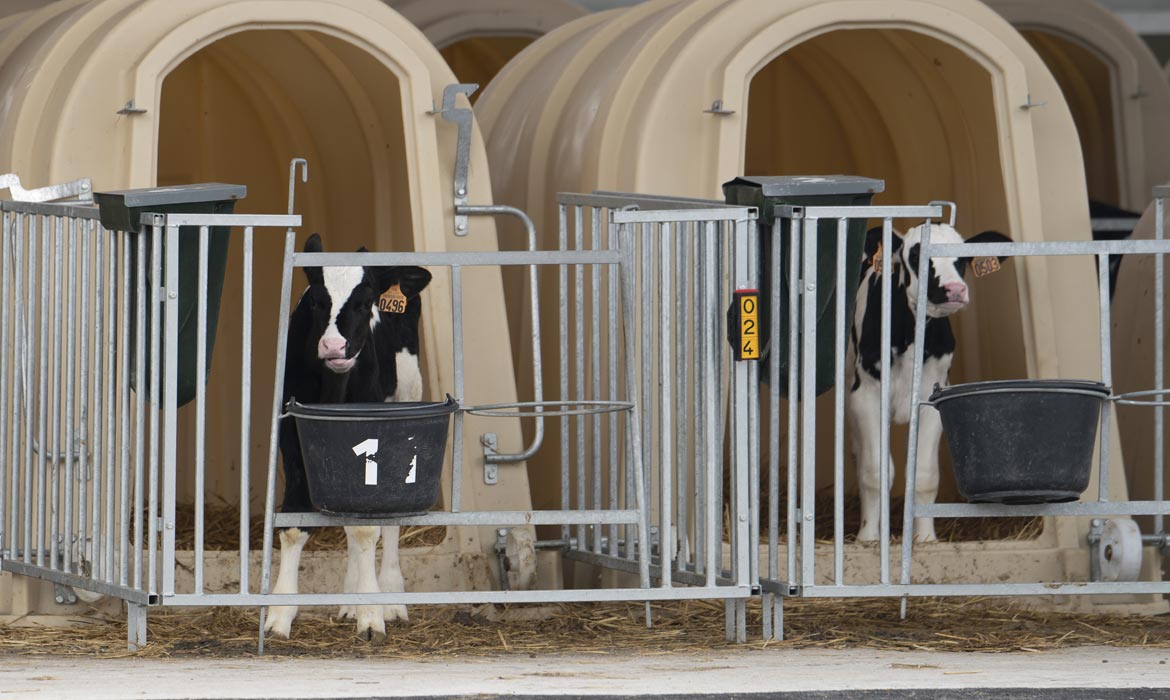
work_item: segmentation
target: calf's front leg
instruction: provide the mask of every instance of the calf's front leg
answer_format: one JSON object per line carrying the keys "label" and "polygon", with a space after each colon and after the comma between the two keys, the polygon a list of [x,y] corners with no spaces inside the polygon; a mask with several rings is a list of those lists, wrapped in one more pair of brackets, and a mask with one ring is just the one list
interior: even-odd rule
{"label": "calf's front leg", "polygon": [[[399,561],[399,534],[400,528],[396,526],[382,526],[383,556],[378,578],[378,584],[381,591],[386,592],[404,592],[404,580]],[[387,605],[382,607],[384,620],[388,622],[398,621],[407,622],[408,618],[407,608],[403,605]]]}
{"label": "calf's front leg", "polygon": [[[380,593],[377,579],[375,575],[376,551],[379,528],[374,526],[346,526],[345,530],[347,539],[347,555],[352,560],[357,573],[355,591],[361,593]],[[386,635],[381,606],[371,605],[356,606],[355,616],[357,620],[356,632],[359,637],[375,643],[381,643]]]}

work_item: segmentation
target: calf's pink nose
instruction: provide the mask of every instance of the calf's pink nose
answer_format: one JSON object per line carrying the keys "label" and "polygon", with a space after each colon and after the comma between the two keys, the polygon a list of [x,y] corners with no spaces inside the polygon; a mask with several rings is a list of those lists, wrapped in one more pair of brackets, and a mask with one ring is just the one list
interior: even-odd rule
{"label": "calf's pink nose", "polygon": [[947,294],[947,301],[954,303],[967,303],[968,299],[968,288],[966,284],[960,283],[949,283],[943,286]]}
{"label": "calf's pink nose", "polygon": [[321,359],[344,358],[347,344],[346,340],[341,337],[332,337],[330,338],[322,337],[319,343],[318,354]]}

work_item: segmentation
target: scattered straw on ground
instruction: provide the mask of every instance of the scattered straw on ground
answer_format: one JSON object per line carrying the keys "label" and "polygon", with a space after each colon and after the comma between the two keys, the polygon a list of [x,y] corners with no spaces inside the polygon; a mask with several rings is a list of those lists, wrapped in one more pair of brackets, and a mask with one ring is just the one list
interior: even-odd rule
{"label": "scattered straw on ground", "polygon": [[[275,656],[336,657],[378,657],[416,659],[507,654],[686,654],[715,650],[744,652],[765,648],[864,648],[904,650],[1003,652],[1042,651],[1085,645],[1170,648],[1170,615],[1151,617],[1060,614],[1032,611],[990,600],[912,599],[907,620],[900,620],[897,599],[831,601],[789,600],[785,609],[787,639],[781,643],[760,641],[761,608],[758,600],[749,603],[749,644],[737,645],[725,642],[723,603],[703,601],[672,602],[653,605],[653,629],[645,627],[643,603],[620,603],[538,606],[412,607],[410,625],[392,627],[384,645],[372,646],[355,638],[353,623],[305,613],[295,622],[291,641],[269,641],[267,653]],[[149,616],[149,646],[138,652],[126,652],[124,622],[95,619],[71,628],[0,627],[0,653],[102,656],[235,656],[256,654],[258,615],[255,610],[219,609],[202,612],[160,613]]]}

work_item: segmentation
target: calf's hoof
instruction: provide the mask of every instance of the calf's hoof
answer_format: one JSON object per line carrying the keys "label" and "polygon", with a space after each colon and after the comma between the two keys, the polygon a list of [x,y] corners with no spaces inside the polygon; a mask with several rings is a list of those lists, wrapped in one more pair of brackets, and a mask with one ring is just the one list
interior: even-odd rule
{"label": "calf's hoof", "polygon": [[379,609],[384,606],[363,606],[358,609],[356,630],[358,638],[376,645],[380,644],[386,639],[385,624]]}
{"label": "calf's hoof", "polygon": [[357,616],[355,607],[351,605],[344,605],[339,607],[338,617],[343,620],[350,619],[356,619]]}
{"label": "calf's hoof", "polygon": [[284,607],[274,607],[269,610],[267,618],[265,622],[264,633],[267,638],[287,640],[290,636],[292,622],[296,614],[296,608],[291,609]]}
{"label": "calf's hoof", "polygon": [[383,617],[385,622],[397,622],[408,623],[409,620],[406,606],[400,605],[385,605],[383,608]]}

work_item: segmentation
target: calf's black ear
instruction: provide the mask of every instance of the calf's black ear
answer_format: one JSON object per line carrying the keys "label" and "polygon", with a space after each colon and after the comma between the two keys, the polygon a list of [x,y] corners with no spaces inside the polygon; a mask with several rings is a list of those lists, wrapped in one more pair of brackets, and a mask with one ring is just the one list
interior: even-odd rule
{"label": "calf's black ear", "polygon": [[[323,246],[321,238],[318,233],[314,233],[304,242],[303,252],[308,253],[319,253],[323,252]],[[323,275],[320,267],[306,267],[302,269],[311,285],[319,285],[323,284]]]}
{"label": "calf's black ear", "polygon": [[418,295],[428,285],[432,278],[431,272],[423,268],[415,266],[404,266],[402,267],[391,268],[396,271],[401,290],[408,297],[413,297]]}
{"label": "calf's black ear", "polygon": [[[882,241],[882,227],[878,226],[867,230],[864,251],[863,262],[863,266],[870,265]],[[901,234],[894,230],[891,239],[894,252],[899,251],[903,243]]]}
{"label": "calf's black ear", "polygon": [[397,284],[404,295],[409,298],[417,296],[429,283],[432,278],[431,272],[423,268],[414,266],[395,266],[389,267],[371,268],[379,290],[385,290]]}
{"label": "calf's black ear", "polygon": [[[966,240],[965,243],[1008,243],[1013,242],[1011,238],[997,231],[989,230],[980,233]],[[956,260],[956,267],[960,276],[964,276],[974,258],[967,257]],[[997,256],[997,260],[1001,263],[1007,259],[1007,256]]]}

